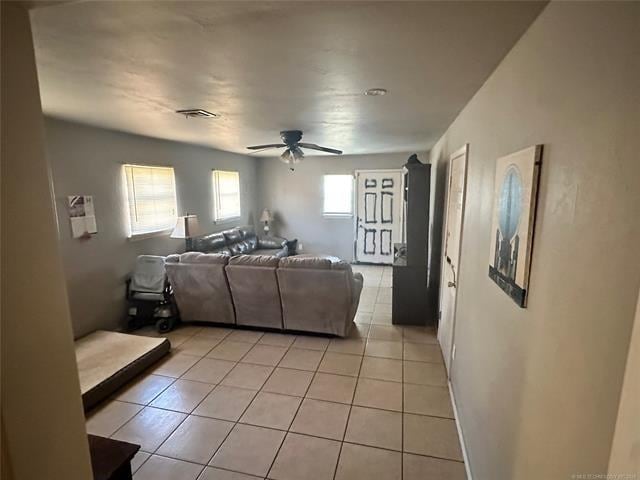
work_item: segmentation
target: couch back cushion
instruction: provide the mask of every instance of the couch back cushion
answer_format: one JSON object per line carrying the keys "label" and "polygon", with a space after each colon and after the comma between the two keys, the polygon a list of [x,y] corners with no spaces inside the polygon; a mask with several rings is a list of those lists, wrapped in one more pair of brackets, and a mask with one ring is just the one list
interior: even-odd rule
{"label": "couch back cushion", "polygon": [[294,256],[292,257],[286,257],[280,259],[279,267],[287,269],[290,268],[317,269],[330,270],[332,267],[332,263],[330,259],[317,257],[306,257],[302,258]]}
{"label": "couch back cushion", "polygon": [[185,264],[216,264],[225,265],[228,263],[229,257],[225,255],[216,253],[208,254],[203,253],[199,252],[187,252],[179,255],[178,263]]}
{"label": "couch back cushion", "polygon": [[193,239],[193,247],[195,251],[204,252],[214,252],[226,246],[226,241],[225,236],[221,233],[214,233],[198,237]]}
{"label": "couch back cushion", "polygon": [[278,266],[279,262],[279,258],[273,256],[253,255],[240,255],[230,258],[229,265],[242,265],[249,266],[270,267],[274,268]]}
{"label": "couch back cushion", "polygon": [[240,242],[242,239],[243,234],[239,228],[232,228],[234,229],[227,230],[222,232],[225,238],[227,246],[231,246],[233,244]]}

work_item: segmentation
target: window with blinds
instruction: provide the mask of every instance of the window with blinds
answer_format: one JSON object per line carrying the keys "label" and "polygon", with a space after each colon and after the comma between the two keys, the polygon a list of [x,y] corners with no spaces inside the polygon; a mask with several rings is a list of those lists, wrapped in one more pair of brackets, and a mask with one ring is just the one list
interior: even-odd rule
{"label": "window with blinds", "polygon": [[170,167],[164,167],[129,165],[125,165],[124,169],[129,217],[129,237],[168,230],[175,226],[177,215],[177,206],[174,173],[174,169]]}
{"label": "window with blinds", "polygon": [[239,172],[233,171],[227,171],[215,170],[212,172],[213,192],[213,215],[215,221],[222,221],[240,217],[241,213]]}
{"label": "window with blinds", "polygon": [[353,212],[353,175],[324,175],[324,179],[323,191],[324,195],[323,208],[323,215],[330,216],[350,216]]}

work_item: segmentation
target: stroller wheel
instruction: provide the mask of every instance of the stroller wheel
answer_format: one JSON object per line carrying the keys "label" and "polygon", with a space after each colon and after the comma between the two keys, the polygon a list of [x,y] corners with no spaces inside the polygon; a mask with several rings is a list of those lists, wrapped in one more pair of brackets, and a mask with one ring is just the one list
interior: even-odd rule
{"label": "stroller wheel", "polygon": [[156,328],[158,332],[159,333],[166,333],[172,330],[174,325],[172,324],[174,323],[172,318],[165,318],[158,320],[156,323]]}

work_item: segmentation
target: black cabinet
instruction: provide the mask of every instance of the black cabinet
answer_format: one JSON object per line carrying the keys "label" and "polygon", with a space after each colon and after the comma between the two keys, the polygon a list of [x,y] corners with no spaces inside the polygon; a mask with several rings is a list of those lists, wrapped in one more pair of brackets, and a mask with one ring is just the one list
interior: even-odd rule
{"label": "black cabinet", "polygon": [[404,166],[404,246],[397,250],[404,250],[403,254],[395,256],[393,266],[393,298],[392,302],[393,324],[408,325],[426,325],[434,320],[429,318],[428,292],[427,288],[429,280],[429,215],[431,166],[420,162],[416,155],[412,155]]}

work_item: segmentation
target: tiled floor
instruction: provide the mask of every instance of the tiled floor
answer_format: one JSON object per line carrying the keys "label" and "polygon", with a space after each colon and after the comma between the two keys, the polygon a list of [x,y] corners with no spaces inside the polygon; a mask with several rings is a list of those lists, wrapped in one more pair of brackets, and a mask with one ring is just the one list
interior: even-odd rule
{"label": "tiled floor", "polygon": [[267,478],[277,480],[355,480],[375,478],[381,480],[457,480],[466,478],[440,350],[433,329],[391,326],[391,269],[387,267],[358,266],[365,280],[354,331],[348,340],[207,327],[186,326],[168,334],[175,349],[167,359],[123,389],[91,414],[87,422],[89,432],[141,444],[141,451],[134,460],[135,480],[246,480]]}

